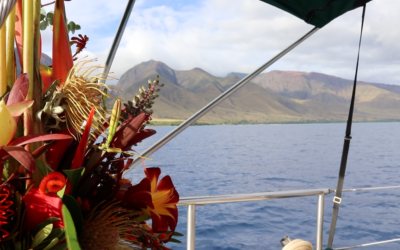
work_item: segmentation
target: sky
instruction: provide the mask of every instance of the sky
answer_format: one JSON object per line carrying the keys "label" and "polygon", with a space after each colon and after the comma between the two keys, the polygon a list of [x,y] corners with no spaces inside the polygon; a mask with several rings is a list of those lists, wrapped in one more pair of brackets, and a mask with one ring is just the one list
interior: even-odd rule
{"label": "sky", "polygon": [[[274,56],[312,29],[313,27],[296,17],[258,0],[164,0],[137,0],[135,4],[112,66],[111,71],[118,79],[125,72],[139,63],[151,60],[162,61],[175,70],[188,70],[198,67],[216,76],[225,76],[231,72],[251,73]],[[362,8],[347,13],[331,22],[265,71],[275,70],[311,72],[318,72],[348,79],[354,78],[361,21]],[[367,4],[365,24],[360,57],[359,80],[370,82],[400,85],[400,17],[396,10],[400,9],[400,1],[386,0],[374,0]],[[86,50],[81,55],[90,58],[97,58],[100,64],[104,64],[113,39],[128,1],[124,0],[72,0],[66,3],[67,18],[83,27],[73,35],[80,34],[90,37]],[[51,56],[51,30],[45,30],[42,35],[44,52]],[[47,10],[55,8],[51,5]]]}

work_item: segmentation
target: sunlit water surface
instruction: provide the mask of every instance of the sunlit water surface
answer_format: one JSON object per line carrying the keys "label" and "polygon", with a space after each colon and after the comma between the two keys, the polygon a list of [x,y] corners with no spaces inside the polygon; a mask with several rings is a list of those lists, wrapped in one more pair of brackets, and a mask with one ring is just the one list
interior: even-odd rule
{"label": "sunlit water surface", "polygon": [[[163,175],[170,175],[181,197],[293,190],[300,189],[327,188],[336,189],[345,128],[345,123],[332,124],[245,125],[223,126],[191,126],[151,156],[152,161],[146,161],[147,167],[160,167]],[[317,197],[305,197],[263,201],[196,206],[196,249],[219,249],[223,250],[246,249],[280,249],[280,239],[287,234],[293,239],[301,238],[315,243],[317,203]],[[357,123],[353,125],[351,145],[344,188],[352,188],[400,185],[400,123]],[[350,246],[377,241],[400,238],[400,189],[344,193],[339,215],[334,243],[334,247]],[[175,127],[155,127],[157,134],[137,146],[136,151],[142,152]],[[324,248],[327,242],[331,216],[333,195],[326,196],[324,224]],[[179,220],[177,231],[186,235],[187,207],[179,207]],[[142,166],[138,166],[127,175],[136,183],[144,177]],[[391,250],[400,249],[400,242],[362,248]],[[173,250],[186,249],[186,237],[180,237],[182,244],[168,244]]]}

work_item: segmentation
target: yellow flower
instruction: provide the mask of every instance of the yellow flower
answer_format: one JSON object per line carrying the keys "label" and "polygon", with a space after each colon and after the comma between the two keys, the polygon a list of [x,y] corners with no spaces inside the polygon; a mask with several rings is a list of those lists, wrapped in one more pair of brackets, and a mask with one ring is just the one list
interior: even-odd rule
{"label": "yellow flower", "polygon": [[13,138],[17,129],[16,120],[21,114],[33,104],[33,101],[25,101],[16,103],[7,107],[3,99],[0,102],[0,145],[5,146],[9,144]]}
{"label": "yellow flower", "polygon": [[13,117],[8,109],[5,104],[4,100],[0,101],[0,132],[1,130],[0,137],[0,145],[8,145],[8,144],[13,138],[15,134],[16,130],[16,123]]}

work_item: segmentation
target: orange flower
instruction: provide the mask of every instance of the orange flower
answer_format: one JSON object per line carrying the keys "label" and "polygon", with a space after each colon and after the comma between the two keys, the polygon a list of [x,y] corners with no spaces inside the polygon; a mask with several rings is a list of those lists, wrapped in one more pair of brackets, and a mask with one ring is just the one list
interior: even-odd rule
{"label": "orange flower", "polygon": [[169,227],[173,232],[176,228],[178,217],[178,212],[176,204],[179,200],[179,196],[171,180],[170,176],[164,176],[158,183],[158,179],[161,173],[160,168],[147,168],[144,166],[146,177],[138,184],[129,188],[126,192],[123,201],[126,206],[131,207],[142,208],[143,213],[152,217],[152,227],[153,231],[158,233],[168,231]]}
{"label": "orange flower", "polygon": [[55,193],[59,191],[65,186],[66,182],[66,180],[63,174],[59,172],[52,172],[48,174],[42,179],[42,180],[39,187],[39,191],[43,194],[47,193],[46,192],[46,188],[48,191],[49,192],[53,192]]}

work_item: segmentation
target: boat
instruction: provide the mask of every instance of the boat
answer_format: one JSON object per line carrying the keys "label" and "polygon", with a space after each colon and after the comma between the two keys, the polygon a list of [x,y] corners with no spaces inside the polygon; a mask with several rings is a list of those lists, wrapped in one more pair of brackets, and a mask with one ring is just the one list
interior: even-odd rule
{"label": "boat", "polygon": [[[390,239],[378,242],[367,243],[355,246],[335,248],[333,246],[337,218],[342,200],[342,192],[348,192],[370,190],[377,190],[389,188],[399,188],[398,186],[394,187],[376,187],[353,189],[343,189],[344,178],[346,172],[347,156],[350,148],[353,113],[356,93],[357,79],[359,57],[358,55],[356,64],[354,83],[345,136],[343,146],[343,151],[341,163],[339,170],[338,184],[336,189],[327,188],[307,190],[295,190],[246,194],[225,195],[181,198],[178,205],[184,206],[188,206],[187,241],[187,249],[191,250],[195,249],[195,233],[196,205],[214,204],[288,198],[297,197],[314,196],[318,196],[317,211],[317,224],[315,249],[319,250],[323,250],[323,221],[325,196],[332,195],[333,210],[330,228],[330,234],[325,250],[333,250],[350,249],[360,247],[376,245],[396,241],[400,241],[400,239]],[[283,10],[301,19],[315,27],[287,48],[281,52],[250,74],[245,77],[201,109],[168,134],[146,150],[140,154],[144,157],[148,157],[228,97],[270,66],[310,37],[320,29],[329,24],[333,19],[338,18],[343,14],[358,8],[363,8],[362,21],[359,46],[359,52],[361,46],[363,25],[366,7],[369,0],[299,0],[295,1],[279,0],[261,0],[267,4],[270,4]],[[104,73],[108,73],[119,45],[123,33],[135,2],[134,0],[129,0],[108,56]],[[138,157],[125,172],[126,174],[142,161]],[[301,248],[289,248],[288,237],[283,240],[283,249],[288,250]]]}

